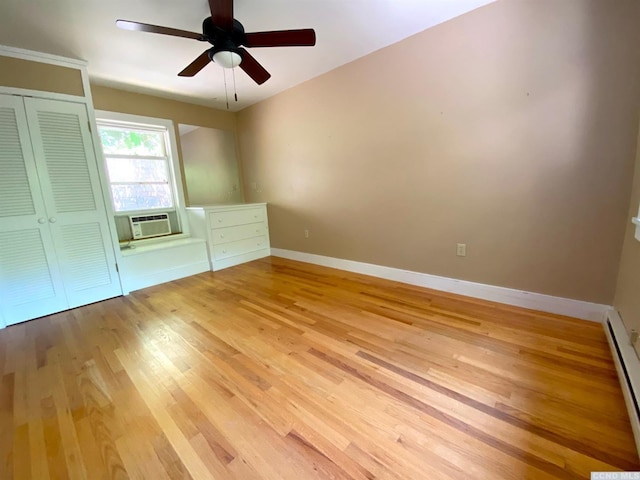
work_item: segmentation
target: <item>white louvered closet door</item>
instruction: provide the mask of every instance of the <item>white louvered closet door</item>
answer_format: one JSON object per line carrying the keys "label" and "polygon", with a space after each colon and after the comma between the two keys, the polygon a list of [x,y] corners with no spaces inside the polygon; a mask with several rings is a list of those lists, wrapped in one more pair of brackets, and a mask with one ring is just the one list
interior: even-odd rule
{"label": "white louvered closet door", "polygon": [[49,228],[48,219],[39,185],[35,162],[29,136],[23,101],[20,96],[0,95],[0,319],[8,325],[66,309],[68,306]]}
{"label": "white louvered closet door", "polygon": [[122,294],[108,224],[89,127],[87,110],[83,104],[31,98],[25,98],[26,113],[41,187],[46,205],[48,223],[51,230],[68,302],[71,308],[117,296]]}

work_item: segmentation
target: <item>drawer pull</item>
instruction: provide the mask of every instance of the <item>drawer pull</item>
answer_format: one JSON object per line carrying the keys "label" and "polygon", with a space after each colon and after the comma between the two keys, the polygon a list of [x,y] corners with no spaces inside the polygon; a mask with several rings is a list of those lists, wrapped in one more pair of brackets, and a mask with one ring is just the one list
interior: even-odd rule
{"label": "drawer pull", "polygon": [[224,238],[224,234],[220,234],[220,238]]}
{"label": "drawer pull", "polygon": [[224,248],[222,251],[223,254],[227,253],[227,252]]}
{"label": "drawer pull", "polygon": [[221,217],[220,219],[219,217],[218,222],[221,223],[222,221]]}

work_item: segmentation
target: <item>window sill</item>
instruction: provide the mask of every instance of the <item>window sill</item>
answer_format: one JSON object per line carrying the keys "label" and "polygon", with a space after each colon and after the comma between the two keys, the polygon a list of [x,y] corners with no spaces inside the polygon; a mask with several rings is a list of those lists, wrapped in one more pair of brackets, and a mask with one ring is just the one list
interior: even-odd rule
{"label": "window sill", "polygon": [[173,238],[162,241],[157,241],[153,243],[137,244],[127,247],[121,247],[121,255],[125,257],[130,256],[147,253],[155,251],[180,247],[188,245],[205,243],[204,239],[190,237],[185,235],[181,238]]}
{"label": "window sill", "polygon": [[186,233],[174,233],[169,235],[165,235],[140,239],[134,239],[127,241],[120,241],[119,244],[121,250],[126,250],[129,248],[134,249],[138,248],[152,244],[157,244],[164,243],[187,238],[190,238],[190,234]]}

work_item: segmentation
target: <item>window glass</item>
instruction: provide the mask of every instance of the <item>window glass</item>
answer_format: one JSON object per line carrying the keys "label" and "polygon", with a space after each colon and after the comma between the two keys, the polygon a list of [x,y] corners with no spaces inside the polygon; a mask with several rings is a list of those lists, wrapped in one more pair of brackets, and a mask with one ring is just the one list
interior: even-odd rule
{"label": "window glass", "polygon": [[167,167],[167,162],[161,159],[156,160],[129,158],[108,158],[106,159],[108,172],[111,183],[120,182],[159,182],[168,183],[169,179],[169,173]]}
{"label": "window glass", "polygon": [[111,189],[115,210],[120,212],[156,209],[161,209],[165,210],[173,207],[171,191],[167,184],[120,184],[112,185]]}
{"label": "window glass", "polygon": [[98,120],[98,127],[104,154],[114,208],[115,212],[125,212],[160,209],[166,210],[175,208],[175,193],[172,187],[174,183],[171,176],[170,159],[167,153],[167,131],[134,126],[129,124],[121,126],[115,125],[111,122],[102,125]]}
{"label": "window glass", "polygon": [[111,154],[147,156],[165,157],[166,155],[164,132],[127,129],[115,127],[102,126],[99,128],[104,154]]}

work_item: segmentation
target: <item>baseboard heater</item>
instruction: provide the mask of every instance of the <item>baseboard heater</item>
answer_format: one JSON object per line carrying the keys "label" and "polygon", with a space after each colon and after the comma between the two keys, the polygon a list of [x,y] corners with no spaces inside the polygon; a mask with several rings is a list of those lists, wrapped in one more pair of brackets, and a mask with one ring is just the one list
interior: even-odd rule
{"label": "baseboard heater", "polygon": [[635,351],[630,342],[630,339],[626,329],[618,313],[614,310],[610,310],[607,314],[604,326],[606,335],[609,343],[623,393],[629,416],[634,436],[637,451],[640,456],[640,406],[637,401],[640,400],[640,361]]}

